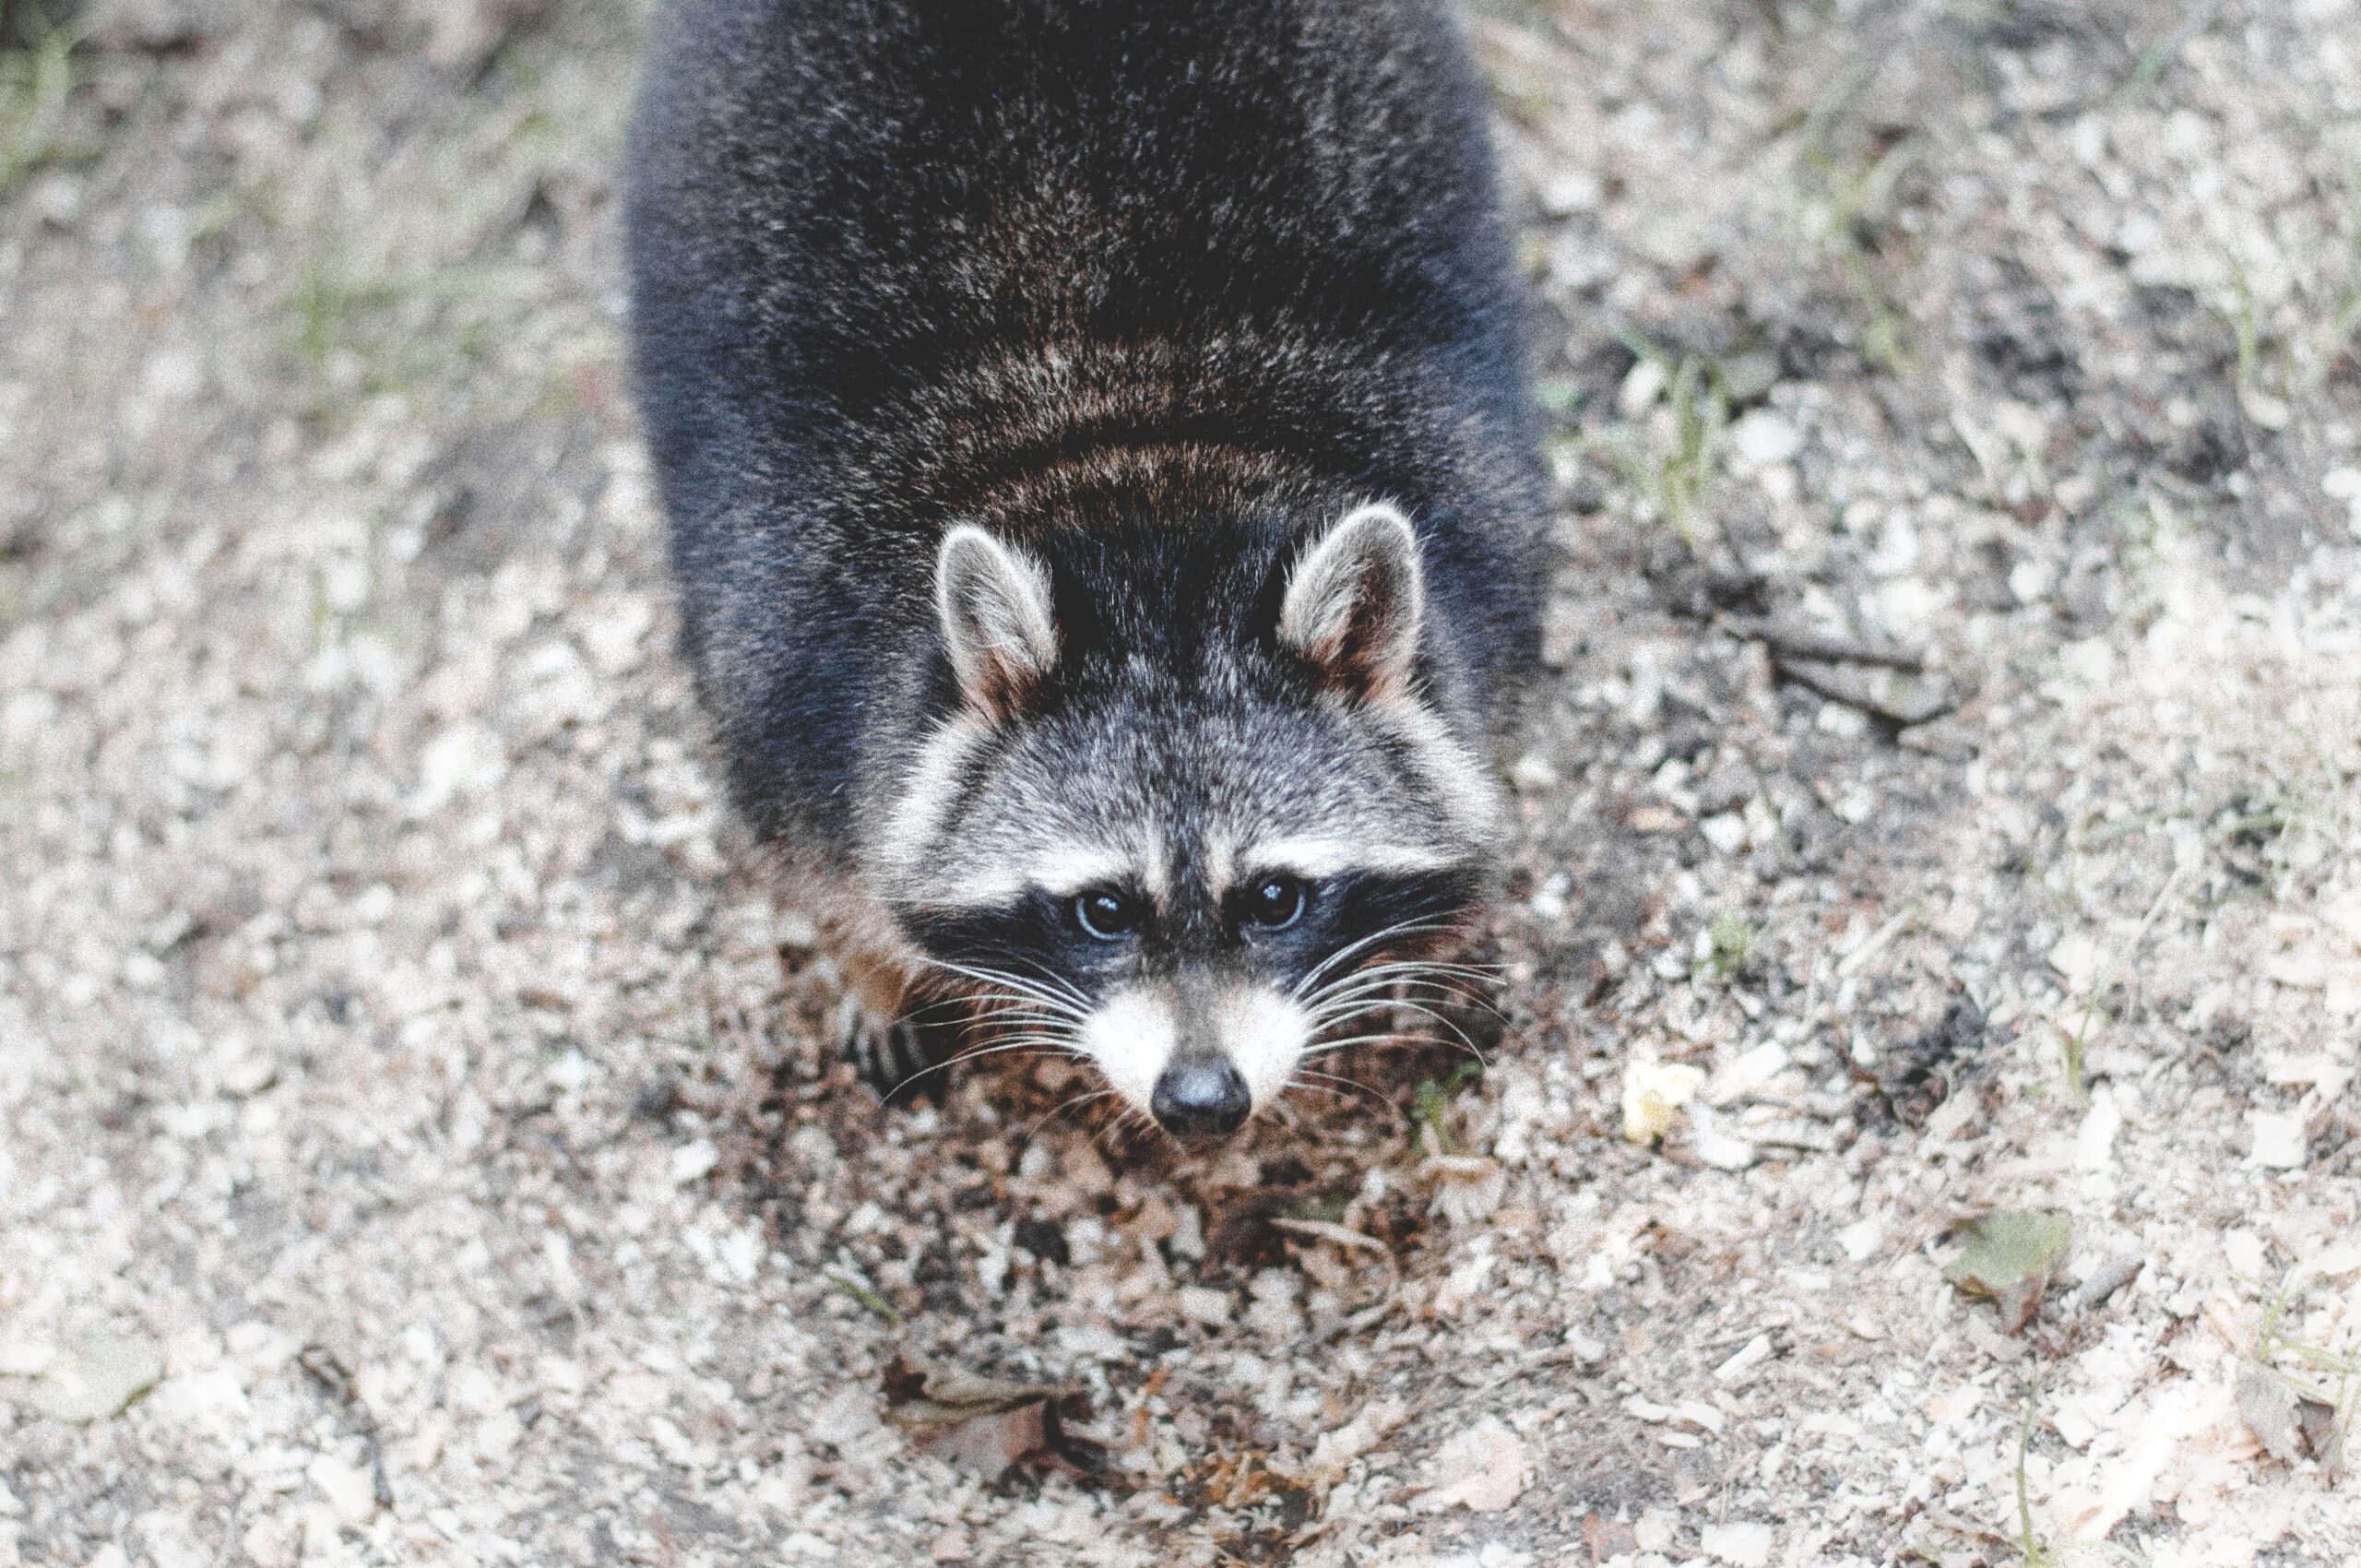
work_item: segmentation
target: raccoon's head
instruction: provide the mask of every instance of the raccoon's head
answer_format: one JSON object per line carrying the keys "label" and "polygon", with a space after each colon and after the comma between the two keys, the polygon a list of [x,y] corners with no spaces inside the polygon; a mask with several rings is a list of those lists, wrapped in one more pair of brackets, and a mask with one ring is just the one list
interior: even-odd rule
{"label": "raccoon's head", "polygon": [[1045,536],[1038,554],[966,524],[949,530],[937,557],[937,605],[944,667],[941,717],[875,834],[891,903],[922,951],[993,998],[979,1010],[998,1038],[1086,1056],[1129,1105],[1184,1139],[1227,1135],[1298,1079],[1322,1046],[1370,1036],[1408,956],[1443,944],[1468,919],[1481,892],[1499,814],[1495,786],[1466,743],[1431,706],[1441,629],[1430,624],[1418,536],[1397,508],[1370,503],[1299,544],[1280,517],[1241,524],[1232,549],[1180,529],[1091,529]]}

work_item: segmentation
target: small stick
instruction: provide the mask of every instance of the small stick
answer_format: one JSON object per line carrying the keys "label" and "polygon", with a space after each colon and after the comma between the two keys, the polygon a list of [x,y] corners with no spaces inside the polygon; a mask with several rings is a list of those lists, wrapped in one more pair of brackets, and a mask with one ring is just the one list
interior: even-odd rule
{"label": "small stick", "polygon": [[1722,616],[1722,624],[1738,637],[1762,642],[1783,663],[1790,660],[1861,665],[1919,673],[1926,669],[1924,656],[1906,649],[1879,647],[1845,637],[1777,624],[1762,617]]}
{"label": "small stick", "polygon": [[1780,674],[1818,695],[1857,709],[1898,730],[1914,728],[1957,709],[1961,700],[1957,695],[1940,692],[1926,697],[1910,708],[1897,708],[1847,684],[1830,679],[1803,659],[1792,662],[1774,656]]}

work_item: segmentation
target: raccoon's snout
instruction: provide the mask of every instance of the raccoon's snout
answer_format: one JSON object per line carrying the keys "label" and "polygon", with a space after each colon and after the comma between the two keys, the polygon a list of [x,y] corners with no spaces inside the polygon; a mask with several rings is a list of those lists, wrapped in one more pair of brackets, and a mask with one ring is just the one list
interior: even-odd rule
{"label": "raccoon's snout", "polygon": [[1197,1055],[1176,1060],[1158,1076],[1151,1099],[1151,1112],[1164,1130],[1184,1142],[1207,1141],[1226,1137],[1241,1126],[1252,1109],[1252,1097],[1242,1075],[1226,1057]]}
{"label": "raccoon's snout", "polygon": [[1210,1141],[1232,1134],[1261,1107],[1283,1091],[1299,1062],[1309,1035],[1309,1020],[1299,1007],[1265,983],[1240,979],[1219,980],[1202,974],[1126,985],[1093,1014],[1081,1031],[1081,1046],[1117,1092],[1182,1142]]}

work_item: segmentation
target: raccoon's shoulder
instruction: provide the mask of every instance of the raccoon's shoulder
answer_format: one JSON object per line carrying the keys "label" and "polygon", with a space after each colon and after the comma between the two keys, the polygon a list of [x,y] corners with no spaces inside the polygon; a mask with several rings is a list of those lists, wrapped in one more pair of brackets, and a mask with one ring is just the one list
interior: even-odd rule
{"label": "raccoon's shoulder", "polygon": [[717,355],[836,409],[1010,342],[1197,335],[1279,323],[1368,350],[1497,356],[1513,330],[1506,250],[1494,203],[1483,100],[1439,4],[1419,0],[678,0],[658,27],[630,149],[629,223],[636,313],[657,366]]}

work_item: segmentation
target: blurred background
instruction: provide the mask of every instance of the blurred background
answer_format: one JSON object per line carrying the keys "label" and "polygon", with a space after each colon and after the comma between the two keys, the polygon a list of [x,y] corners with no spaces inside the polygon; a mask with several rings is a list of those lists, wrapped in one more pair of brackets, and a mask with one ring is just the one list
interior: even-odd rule
{"label": "blurred background", "polygon": [[[660,529],[627,399],[615,215],[620,144],[647,6],[602,0],[0,0],[0,1562],[934,1562],[2004,1564],[2102,1539],[2157,1564],[2361,1561],[2346,1447],[2361,1372],[2356,1059],[2361,998],[2361,8],[2351,0],[1584,0],[1468,6],[1531,280],[1557,511],[1545,702],[1513,772],[1522,825],[1499,932],[1509,1027],[1486,1072],[1378,1058],[1216,1159],[1190,1163],[1071,1114],[1060,1067],[976,1076],[940,1107],[881,1113],[821,1047],[835,977],[735,854],[671,639]],[[1021,1451],[991,1479],[928,1450],[897,1356],[1056,1384],[1095,1450]],[[2042,1218],[2005,1278],[1975,1241],[1989,1216]]]}

